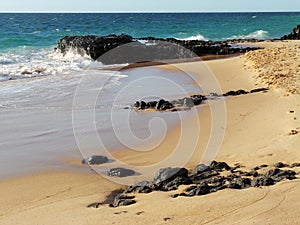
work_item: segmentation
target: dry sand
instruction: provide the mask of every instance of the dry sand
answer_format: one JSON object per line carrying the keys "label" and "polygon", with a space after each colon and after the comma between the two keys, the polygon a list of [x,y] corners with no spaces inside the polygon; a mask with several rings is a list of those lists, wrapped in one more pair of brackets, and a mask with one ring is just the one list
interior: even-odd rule
{"label": "dry sand", "polygon": [[300,45],[298,41],[295,42],[287,41],[280,44],[269,43],[261,44],[261,46],[266,48],[256,51],[248,52],[245,56],[248,61],[247,66],[248,68],[253,70],[256,74],[256,78],[259,82],[267,85],[268,87],[285,89],[289,93],[293,94],[294,93],[300,94]]}
{"label": "dry sand", "polygon": [[[189,198],[182,197],[173,199],[169,196],[177,192],[156,192],[149,194],[136,195],[137,204],[126,207],[110,208],[106,205],[101,205],[98,209],[86,208],[89,203],[104,201],[111,191],[123,187],[106,180],[95,174],[89,173],[74,173],[63,171],[55,171],[47,173],[29,176],[0,182],[1,203],[0,208],[0,224],[52,224],[199,224],[300,224],[300,184],[299,180],[285,181],[274,186],[241,190],[226,190],[204,196]],[[267,42],[269,49],[263,50],[264,58],[261,53],[251,53],[241,57],[211,61],[206,62],[215,75],[221,86],[223,92],[235,89],[249,89],[263,87],[268,84],[271,88],[270,92],[233,97],[229,97],[226,101],[227,115],[227,123],[225,137],[216,159],[228,162],[229,164],[240,163],[248,167],[252,167],[262,164],[273,164],[279,161],[287,163],[300,162],[300,134],[290,135],[291,130],[300,131],[300,97],[297,93],[286,95],[298,85],[288,81],[295,74],[299,75],[299,67],[294,68],[296,52],[299,56],[299,42],[288,42],[289,47],[281,48],[282,42]],[[115,157],[135,165],[158,161],[168,155],[180,133],[178,129],[170,133],[162,145],[152,152],[148,152],[143,155],[127,150],[115,153]],[[207,105],[199,114],[201,128],[200,137],[195,154],[186,166],[191,169],[199,162],[209,136],[210,123],[210,109]],[[262,77],[271,76],[281,69],[272,58],[277,50],[284,56],[293,54],[286,65],[294,73],[276,85],[268,83]],[[201,78],[195,62],[175,65],[187,71],[197,74]],[[263,65],[263,76],[259,68],[249,69],[249,65]],[[192,147],[187,144],[181,147],[186,149]],[[193,121],[189,120],[185,122],[193,125]]]}

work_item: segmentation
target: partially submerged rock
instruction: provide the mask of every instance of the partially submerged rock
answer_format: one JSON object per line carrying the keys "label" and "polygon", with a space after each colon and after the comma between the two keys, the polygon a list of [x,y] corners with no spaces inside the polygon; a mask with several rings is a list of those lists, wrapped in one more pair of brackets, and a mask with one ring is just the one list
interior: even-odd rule
{"label": "partially submerged rock", "polygon": [[136,172],[134,170],[123,168],[117,167],[119,168],[113,168],[108,171],[107,175],[109,176],[122,177],[126,177],[130,176],[135,175]]}
{"label": "partially submerged rock", "polygon": [[[260,49],[257,47],[247,47],[236,45],[231,45],[229,41],[211,41],[189,40],[179,40],[172,38],[163,39],[150,37],[144,38],[134,38],[125,34],[118,35],[112,34],[107,36],[96,36],[92,35],[84,36],[67,36],[61,39],[57,45],[56,50],[64,54],[71,51],[81,55],[89,55],[93,60],[97,60],[101,57],[100,62],[107,64],[134,63],[144,61],[158,61],[172,59],[181,59],[192,58],[196,56],[211,55],[223,55],[239,53],[244,53],[253,50]],[[101,56],[118,47],[118,52],[112,55],[106,54],[103,58]]]}
{"label": "partially submerged rock", "polygon": [[286,35],[285,34],[282,38],[281,36],[281,40],[299,40],[300,38],[300,25],[298,25],[294,28],[293,29],[291,33],[290,34]]}
{"label": "partially submerged rock", "polygon": [[109,160],[106,156],[94,155],[92,156],[87,159],[82,160],[83,165],[84,164],[95,165],[100,165],[108,162]]}
{"label": "partially submerged rock", "polygon": [[163,99],[158,100],[160,101],[151,101],[147,102],[143,101],[138,101],[133,104],[133,108],[138,111],[150,109],[163,112],[166,111],[177,112],[175,111],[189,110],[198,105],[205,103],[206,100],[212,100],[223,97],[236,96],[250,94],[250,93],[265,92],[269,89],[266,88],[257,88],[259,89],[254,89],[250,91],[240,90],[236,90],[238,91],[233,90],[229,91],[224,94],[220,94],[212,93],[207,96],[206,96],[202,94],[196,94],[188,96],[183,98],[177,99],[170,101]]}

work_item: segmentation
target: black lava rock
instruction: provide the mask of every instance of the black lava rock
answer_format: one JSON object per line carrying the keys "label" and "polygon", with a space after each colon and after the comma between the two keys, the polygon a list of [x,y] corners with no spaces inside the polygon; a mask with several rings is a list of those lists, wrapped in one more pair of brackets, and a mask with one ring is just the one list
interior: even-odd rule
{"label": "black lava rock", "polygon": [[210,170],[210,167],[206,165],[203,164],[199,164],[199,166],[198,164],[192,173],[192,175],[196,175],[206,171]]}
{"label": "black lava rock", "polygon": [[253,170],[260,170],[260,169],[268,167],[268,165],[264,164],[253,168]]}
{"label": "black lava rock", "polygon": [[174,179],[170,181],[165,183],[165,184],[160,186],[160,190],[163,191],[170,191],[175,190],[179,187],[177,186],[184,185],[188,185],[193,183],[191,179],[189,177],[185,176],[179,176]]}
{"label": "black lava rock", "polygon": [[300,167],[300,163],[294,163],[289,167],[291,168]]}
{"label": "black lava rock", "polygon": [[133,39],[132,37],[127,35],[122,34],[120,35],[96,36],[89,35],[87,36],[67,36],[61,39],[58,44],[56,49],[58,49],[61,53],[65,54],[69,51],[76,51],[78,54],[83,55],[89,55],[92,59],[97,60],[100,56],[109,51],[119,46],[125,44],[130,43],[134,40]]}
{"label": "black lava rock", "polygon": [[199,105],[203,103],[203,101],[207,100],[207,97],[202,95],[194,95],[192,96],[191,97],[191,98],[193,102],[194,105]]}
{"label": "black lava rock", "polygon": [[277,182],[281,181],[285,179],[291,180],[296,179],[296,173],[295,171],[287,170],[279,170],[277,173],[271,176],[272,179]]}
{"label": "black lava rock", "polygon": [[220,162],[212,161],[211,165],[210,163],[210,168],[217,171],[221,171],[225,169],[226,170],[230,170],[231,168],[228,164],[224,162]]}
{"label": "black lava rock", "polygon": [[142,101],[140,103],[139,109],[143,110],[147,108],[147,106],[146,102]]}
{"label": "black lava rock", "polygon": [[108,162],[110,160],[105,156],[101,156],[96,155],[92,156],[86,160],[83,160],[82,162],[83,164],[96,165],[100,165]]}
{"label": "black lava rock", "polygon": [[[104,54],[118,47],[118,53],[110,55],[108,54],[100,59],[102,63],[108,64],[127,63],[132,63],[144,61],[154,61],[170,59],[182,59],[195,57],[195,55],[201,56],[206,55],[221,55],[239,53],[257,49],[257,47],[246,48],[242,47],[232,46],[226,41],[223,42],[219,41],[214,42],[212,41],[201,41],[193,40],[189,41],[183,40],[179,40],[172,38],[163,39],[150,37],[146,38],[137,38],[135,39],[125,34],[117,35],[112,34],[107,36],[95,36],[91,35],[85,36],[67,36],[61,39],[57,45],[56,50],[64,54],[66,54],[69,50],[75,52],[81,55],[87,55],[96,60]],[[143,40],[149,43],[148,45],[140,43],[139,40]],[[235,40],[231,40],[232,43]]]}
{"label": "black lava rock", "polygon": [[244,90],[240,90],[236,91],[229,91],[222,95],[225,96],[235,96],[248,94],[250,92],[248,92]]}
{"label": "black lava rock", "polygon": [[172,109],[175,107],[172,105],[173,104],[167,101],[166,101],[160,106],[159,110],[163,111],[167,110]]}
{"label": "black lava rock", "polygon": [[157,101],[151,101],[147,103],[147,108],[155,108],[157,104]]}
{"label": "black lava rock", "polygon": [[126,177],[130,176],[135,175],[135,171],[129,169],[123,168],[113,168],[109,170],[107,174],[108,174],[108,176],[124,177]]}
{"label": "black lava rock", "polygon": [[126,206],[131,205],[136,203],[135,199],[134,201],[135,196],[129,196],[122,194],[119,195],[115,198],[113,203],[109,205],[111,206],[109,207],[113,207]]}
{"label": "black lava rock", "polygon": [[136,192],[140,193],[149,193],[157,189],[157,187],[153,182],[147,181],[142,181],[127,188],[124,193],[130,193],[138,191]]}
{"label": "black lava rock", "polygon": [[283,162],[279,162],[275,164],[274,167],[277,168],[282,168],[290,166],[287,164],[281,163]]}
{"label": "black lava rock", "polygon": [[164,191],[172,188],[177,187],[182,184],[187,184],[191,183],[191,181],[188,175],[188,170],[184,168],[173,168],[169,167],[167,168],[161,169],[157,172],[155,176],[154,175],[153,183],[158,186],[159,189]]}
{"label": "black lava rock", "polygon": [[138,109],[140,108],[140,103],[141,102],[137,101],[134,103],[134,107]]}
{"label": "black lava rock", "polygon": [[247,178],[239,178],[232,180],[228,187],[230,188],[237,189],[242,189],[247,188],[251,186],[251,179]]}
{"label": "black lava rock", "polygon": [[281,40],[299,40],[300,38],[300,25],[297,25],[292,31],[289,35],[286,35],[281,38]]}
{"label": "black lava rock", "polygon": [[162,106],[166,101],[164,99],[160,99],[157,104],[156,107],[157,110],[160,110]]}
{"label": "black lava rock", "polygon": [[186,97],[186,98],[183,99],[183,106],[187,108],[192,108],[194,105],[193,99],[191,98]]}
{"label": "black lava rock", "polygon": [[257,88],[259,89],[254,89],[249,92],[251,93],[264,92],[268,91],[270,89],[266,88]]}
{"label": "black lava rock", "polygon": [[206,179],[220,175],[218,174],[220,173],[214,170],[207,170],[209,171],[200,172],[191,176],[191,178],[194,183],[198,183],[201,182]]}
{"label": "black lava rock", "polygon": [[187,189],[186,191],[187,193],[185,194],[189,197],[200,195],[205,195],[210,193],[210,188],[208,184],[204,182],[205,183],[200,184],[196,186],[193,186]]}
{"label": "black lava rock", "polygon": [[275,183],[273,179],[269,177],[264,176],[260,176],[255,178],[254,178],[251,183],[252,188],[253,187],[268,186],[273,185]]}
{"label": "black lava rock", "polygon": [[[143,193],[149,193],[153,191],[169,191],[176,190],[181,185],[191,185],[182,193],[178,193],[171,196],[171,197],[175,198],[180,196],[189,197],[200,195],[204,195],[228,188],[235,189],[243,189],[253,187],[269,186],[286,179],[291,180],[296,179],[296,172],[291,170],[282,170],[279,168],[287,167],[288,165],[280,162],[275,164],[275,169],[268,170],[262,175],[257,172],[259,169],[267,167],[269,165],[262,165],[255,168],[249,172],[241,170],[236,170],[237,168],[241,168],[241,166],[231,167],[226,163],[213,161],[210,166],[200,164],[194,169],[190,175],[188,174],[188,170],[184,168],[172,168],[170,167],[159,170],[154,177],[153,181],[143,181],[129,187],[121,194],[117,196],[111,206],[114,207],[133,204],[136,202],[133,196],[129,196],[125,194],[136,192]],[[118,176],[120,176],[120,169],[123,170],[122,168],[115,168],[112,172]],[[225,170],[229,171],[230,175],[223,175]],[[298,162],[291,165],[299,166]],[[93,203],[90,207],[94,207]],[[132,170],[131,174],[135,172]]]}

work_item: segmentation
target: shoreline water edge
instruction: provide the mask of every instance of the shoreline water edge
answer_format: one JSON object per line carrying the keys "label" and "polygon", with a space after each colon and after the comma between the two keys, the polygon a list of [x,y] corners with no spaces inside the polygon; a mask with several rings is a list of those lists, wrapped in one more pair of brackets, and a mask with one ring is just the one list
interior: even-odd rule
{"label": "shoreline water edge", "polygon": [[[42,68],[17,68],[21,73],[15,76],[5,75],[0,83],[3,95],[0,105],[0,113],[3,117],[2,149],[15,145],[10,152],[2,153],[7,161],[3,160],[0,184],[0,193],[5,194],[0,209],[0,224],[130,224],[134,223],[145,224],[233,224],[266,223],[275,224],[300,224],[298,215],[300,198],[300,155],[298,149],[300,142],[300,66],[299,62],[300,48],[300,24],[289,34],[273,40],[257,40],[252,38],[216,41],[166,39],[149,37],[136,39],[128,35],[88,36],[66,36],[60,40],[55,50],[65,57],[76,55],[85,58],[84,65],[74,72],[44,77]],[[11,168],[11,176],[5,177],[5,168]],[[22,166],[29,169],[23,176]],[[30,161],[29,151],[34,155]]]}

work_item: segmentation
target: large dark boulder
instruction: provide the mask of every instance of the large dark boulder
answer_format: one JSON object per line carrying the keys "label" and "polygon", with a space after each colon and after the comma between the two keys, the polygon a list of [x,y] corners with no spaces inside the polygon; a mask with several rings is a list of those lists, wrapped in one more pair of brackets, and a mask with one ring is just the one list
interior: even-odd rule
{"label": "large dark boulder", "polygon": [[291,33],[282,37],[281,36],[281,40],[299,40],[300,38],[300,25],[297,25],[292,31]]}
{"label": "large dark boulder", "polygon": [[192,181],[188,175],[188,170],[185,168],[175,168],[167,167],[169,168],[164,168],[159,170],[154,177],[153,182],[157,187],[158,190],[165,191],[169,191],[177,189],[177,187],[183,184],[190,184],[193,182]]}
{"label": "large dark boulder", "polygon": [[188,170],[184,168],[175,168],[167,167],[169,168],[164,168],[159,170],[155,175],[153,180],[154,184],[159,185],[161,184],[172,180],[179,176],[189,177],[188,176]]}
{"label": "large dark boulder", "polygon": [[[71,51],[81,55],[88,55],[94,60],[99,60],[105,64],[131,63],[151,61],[158,61],[172,59],[183,59],[206,55],[221,55],[239,53],[257,49],[256,47],[251,48],[247,48],[240,46],[228,44],[231,41],[207,41],[191,40],[187,41],[170,38],[165,39],[149,37],[147,38],[134,38],[126,34],[116,35],[112,34],[107,36],[95,36],[91,35],[85,36],[67,36],[61,39],[57,45],[56,50],[64,54]],[[105,57],[98,58],[108,52],[111,54],[106,54]],[[112,49],[119,49],[116,51],[110,52]]]}
{"label": "large dark boulder", "polygon": [[204,164],[199,164],[199,166],[198,164],[192,173],[192,175],[196,175],[207,171],[210,170],[210,167]]}
{"label": "large dark boulder", "polygon": [[76,52],[77,53],[83,56],[84,55],[88,55],[93,59],[95,60],[105,53],[121,45],[126,44],[132,42],[133,37],[126,35],[122,34],[120,35],[97,36],[88,35],[90,36],[67,36],[61,39],[58,44],[56,49],[58,49],[61,53],[65,54],[70,51]]}
{"label": "large dark boulder", "polygon": [[230,170],[231,168],[228,164],[224,162],[220,162],[212,161],[210,165],[210,168],[213,170],[217,171],[221,171],[225,169],[226,170]]}

